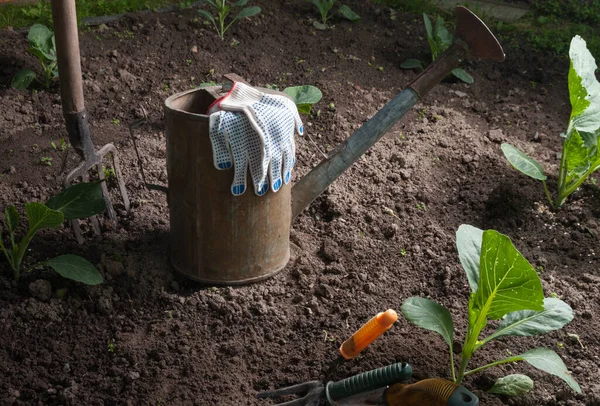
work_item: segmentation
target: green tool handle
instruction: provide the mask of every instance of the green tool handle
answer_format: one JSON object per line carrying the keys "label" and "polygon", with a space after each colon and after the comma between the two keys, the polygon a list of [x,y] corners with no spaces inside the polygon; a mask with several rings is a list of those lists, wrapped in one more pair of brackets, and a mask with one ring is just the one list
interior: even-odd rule
{"label": "green tool handle", "polygon": [[335,401],[390,385],[402,381],[410,379],[412,375],[412,367],[406,362],[394,364],[359,374],[343,380],[335,382],[329,381],[326,386],[326,396],[329,404],[333,405]]}

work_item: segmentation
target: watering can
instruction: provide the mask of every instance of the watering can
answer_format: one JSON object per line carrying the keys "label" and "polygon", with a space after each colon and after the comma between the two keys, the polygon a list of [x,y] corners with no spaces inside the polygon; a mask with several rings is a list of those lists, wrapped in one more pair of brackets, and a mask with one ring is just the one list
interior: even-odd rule
{"label": "watering can", "polygon": [[209,116],[205,114],[216,96],[215,89],[201,88],[172,95],[165,102],[166,137],[167,144],[168,201],[170,211],[171,261],[176,270],[188,278],[205,283],[233,285],[260,281],[272,276],[284,268],[290,258],[289,233],[292,220],[377,141],[423,97],[466,58],[477,58],[504,61],[504,53],[498,41],[484,23],[465,7],[457,7],[456,38],[453,44],[402,91],[359,129],[330,153],[322,162],[292,186],[284,185],[277,193],[269,192],[262,197],[249,192],[239,196],[232,196],[230,189],[232,171],[216,171],[213,165],[212,149],[209,137]]}

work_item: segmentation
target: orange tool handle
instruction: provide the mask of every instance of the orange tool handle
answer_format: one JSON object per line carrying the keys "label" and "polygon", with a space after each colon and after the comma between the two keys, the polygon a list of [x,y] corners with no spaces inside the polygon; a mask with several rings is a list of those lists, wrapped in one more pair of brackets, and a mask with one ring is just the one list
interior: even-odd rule
{"label": "orange tool handle", "polygon": [[398,318],[397,313],[392,309],[388,309],[387,311],[379,313],[365,324],[348,339],[341,346],[339,350],[341,355],[346,361],[354,358],[370,344],[391,327]]}

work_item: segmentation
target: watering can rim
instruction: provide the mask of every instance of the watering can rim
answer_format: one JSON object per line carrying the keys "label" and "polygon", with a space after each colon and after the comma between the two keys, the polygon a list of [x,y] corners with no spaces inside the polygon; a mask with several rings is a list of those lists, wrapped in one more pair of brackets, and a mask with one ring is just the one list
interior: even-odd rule
{"label": "watering can rim", "polygon": [[[179,98],[195,92],[210,89],[215,89],[222,88],[222,85],[217,84],[213,86],[199,87],[193,89],[189,89],[185,91],[173,94],[166,99],[165,98],[164,106],[170,110],[177,113],[188,116],[195,119],[199,121],[204,121],[209,119],[210,115],[208,114],[194,113],[174,107],[173,104],[174,101]],[[272,89],[265,88],[258,86],[251,86],[254,88],[264,93],[269,94],[277,95],[285,97],[293,101],[293,99],[287,94],[283,92]]]}
{"label": "watering can rim", "polygon": [[192,117],[200,121],[208,121],[209,115],[206,114],[194,113],[174,107],[173,103],[175,100],[192,93],[203,90],[206,90],[206,88],[202,88],[198,88],[190,89],[185,91],[176,93],[170,96],[165,100],[164,105],[165,107],[174,112],[184,115]]}

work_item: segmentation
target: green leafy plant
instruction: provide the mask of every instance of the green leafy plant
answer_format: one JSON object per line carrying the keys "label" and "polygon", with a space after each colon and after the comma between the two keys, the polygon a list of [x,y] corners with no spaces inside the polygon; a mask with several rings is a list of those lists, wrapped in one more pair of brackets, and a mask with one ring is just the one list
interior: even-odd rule
{"label": "green leafy plant", "polygon": [[547,177],[540,163],[510,144],[506,143],[502,144],[501,148],[506,158],[514,168],[526,175],[542,182],[547,199],[553,207],[560,208],[571,194],[575,192],[588,177],[600,168],[600,84],[594,75],[597,68],[594,58],[587,48],[586,43],[581,37],[576,36],[572,39],[569,54],[571,62],[568,77],[568,85],[572,109],[567,130],[560,136],[564,138],[560,162],[556,196],[553,198],[546,184]]}
{"label": "green leafy plant", "polygon": [[194,2],[194,0],[184,0],[179,2],[179,8],[184,9],[191,7]]}
{"label": "green leafy plant", "polygon": [[248,18],[258,14],[261,12],[261,8],[257,6],[243,8],[227,25],[225,20],[232,10],[234,8],[245,7],[249,0],[240,0],[230,5],[226,3],[226,0],[204,0],[216,11],[216,16],[203,9],[199,9],[198,13],[212,23],[216,31],[221,39],[224,39],[224,35],[225,33],[235,21],[244,18]]}
{"label": "green leafy plant", "polygon": [[322,96],[321,90],[314,86],[308,85],[304,85],[300,86],[297,86],[285,88],[283,92],[291,97],[294,101],[300,113],[310,114],[313,105],[321,100]]}
{"label": "green leafy plant", "polygon": [[[432,61],[435,61],[446,49],[450,47],[453,41],[453,37],[442,18],[438,15],[434,26],[427,14],[423,13],[424,24],[431,53]],[[422,69],[426,68],[421,60],[410,58],[401,63],[400,67],[404,69],[413,69],[417,68]],[[466,83],[472,83],[475,81],[467,72],[460,68],[456,68],[452,70],[452,75]]]}
{"label": "green leafy plant", "polygon": [[532,5],[532,10],[535,15],[551,16],[557,19],[578,22],[585,22],[591,25],[596,25],[600,24],[600,0],[591,0],[583,2],[573,1],[549,0],[535,0]]}
{"label": "green leafy plant", "polygon": [[[513,245],[509,238],[493,230],[484,231],[468,225],[461,225],[457,232],[457,247],[461,264],[466,273],[471,291],[468,304],[468,324],[464,343],[460,357],[458,375],[455,370],[453,349],[454,326],[451,314],[445,307],[431,300],[419,297],[411,297],[404,302],[401,309],[406,318],[414,325],[439,333],[450,348],[450,366],[452,378],[459,385],[464,377],[498,365],[521,361],[525,361],[534,367],[563,379],[572,389],[579,393],[581,389],[557,354],[549,349],[540,347],[515,356],[508,357],[468,371],[467,366],[474,353],[489,342],[507,336],[534,336],[560,329],[574,318],[571,306],[556,298],[544,298],[540,279],[532,266]],[[533,386],[529,378],[524,375],[513,375],[499,379],[491,390],[495,393],[517,395],[525,392]],[[481,333],[490,320],[500,320],[495,331],[486,337],[480,338]]]}
{"label": "green leafy plant", "polygon": [[40,163],[43,165],[48,166],[52,166],[52,158],[50,157],[45,156],[40,158]]}
{"label": "green leafy plant", "polygon": [[36,24],[31,27],[28,34],[29,52],[37,57],[42,68],[43,74],[43,78],[41,81],[34,72],[28,69],[24,69],[16,73],[12,81],[11,86],[16,89],[26,89],[35,79],[46,88],[49,88],[55,78],[58,77],[58,71],[56,55],[55,37],[51,30],[45,26],[40,24]]}
{"label": "green leafy plant", "polygon": [[[337,0],[310,0],[315,6],[318,10],[321,17],[321,22],[315,21],[313,24],[314,27],[318,29],[327,29],[327,22],[332,16],[331,11]],[[350,21],[354,22],[360,20],[360,16],[354,12],[351,8],[346,5],[341,5],[338,10],[341,15]]]}
{"label": "green leafy plant", "polygon": [[55,151],[59,151],[59,150],[64,152],[65,151],[68,149],[69,144],[66,142],[64,137],[60,137],[59,139],[59,143],[58,145],[53,141],[51,141],[51,145]]}
{"label": "green leafy plant", "polygon": [[28,226],[26,234],[18,242],[15,235],[20,222],[20,216],[15,206],[8,206],[4,212],[9,241],[6,245],[0,237],[0,249],[11,266],[15,280],[19,280],[22,273],[41,266],[48,266],[65,278],[71,279],[86,284],[93,285],[101,283],[103,279],[98,270],[89,262],[80,256],[67,254],[56,257],[39,263],[24,271],[22,267],[24,257],[32,240],[39,231],[46,228],[59,228],[65,220],[79,219],[102,213],[105,209],[105,202],[102,195],[100,182],[93,183],[82,183],[74,185],[48,200],[45,205],[37,202],[26,203],[25,210]]}
{"label": "green leafy plant", "polygon": [[113,179],[116,179],[116,175],[115,171],[113,167],[107,167],[103,165],[102,168],[104,175],[106,180],[109,181]]}
{"label": "green leafy plant", "polygon": [[52,16],[50,3],[45,1],[37,1],[26,7],[22,7],[18,9],[23,19],[28,20],[34,22],[28,26],[30,26],[34,23],[38,23],[45,24],[51,27],[52,23]]}
{"label": "green leafy plant", "polygon": [[199,88],[203,88],[208,87],[215,86],[219,85],[216,82],[212,81],[210,82],[206,82],[202,83],[197,86]]}

